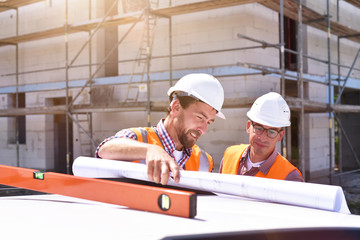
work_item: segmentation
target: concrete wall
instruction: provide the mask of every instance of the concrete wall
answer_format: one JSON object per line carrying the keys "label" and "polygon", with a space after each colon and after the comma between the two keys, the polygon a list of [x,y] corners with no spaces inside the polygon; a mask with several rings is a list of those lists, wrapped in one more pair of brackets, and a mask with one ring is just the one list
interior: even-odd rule
{"label": "concrete wall", "polygon": [[[279,32],[278,13],[256,3],[175,16],[172,20],[173,54],[183,54],[244,47],[258,45],[253,42],[239,37],[238,33],[271,43],[279,43]],[[19,75],[19,85],[25,85],[50,82],[55,84],[65,80],[65,45],[64,36],[28,42],[19,44],[19,71],[28,73]],[[20,158],[21,166],[45,169],[54,169],[54,139],[53,116],[29,115],[26,119],[27,134],[26,145],[20,145]],[[186,70],[227,66],[234,66],[245,63],[256,64],[279,68],[279,51],[272,48],[201,54],[177,57],[173,58],[173,70]],[[209,128],[207,133],[197,143],[212,155],[215,161],[216,172],[224,151],[230,145],[248,142],[248,136],[245,131],[247,108],[241,109],[224,109],[227,120],[217,119]],[[327,114],[306,114],[305,123],[306,165],[310,178],[322,177],[328,173],[329,161],[329,126]],[[49,2],[33,4],[19,9],[19,34],[44,30],[64,25],[65,1],[53,0],[49,6]],[[259,75],[237,76],[218,77],[225,90],[225,96],[229,98],[244,97],[257,97],[270,91],[280,92],[280,80],[276,77]],[[145,112],[106,112],[93,114],[93,138],[98,143],[124,128],[148,125]],[[15,85],[15,46],[0,47],[0,87]],[[327,60],[326,33],[310,27],[305,27],[306,36],[303,40],[309,55]],[[118,61],[133,59],[137,54],[144,25],[140,22],[118,48]],[[169,54],[168,20],[163,18],[158,20],[153,49],[153,56],[161,56]],[[0,162],[4,164],[16,165],[16,147],[7,143],[7,118],[0,118],[0,148],[6,158]],[[44,107],[53,98],[65,97],[65,90],[26,93],[26,107]],[[69,4],[69,24],[88,20],[88,0],[77,0]],[[0,13],[1,38],[14,35],[15,19],[14,10]],[[305,94],[312,101],[328,102],[328,91],[326,86],[316,83],[309,83]],[[104,33],[101,29],[92,42],[92,63],[100,63],[105,54]],[[167,101],[166,93],[170,82],[154,80],[151,84],[151,101]],[[354,50],[360,45],[348,40],[341,40],[341,57],[343,64],[351,65],[354,57]],[[88,37],[87,33],[69,34],[69,60],[75,56]],[[346,17],[340,19],[344,23],[357,28],[358,16],[355,10],[341,1],[341,15]],[[111,86],[111,97],[107,93],[103,97],[104,101],[124,101],[127,89],[125,85]],[[309,73],[322,76],[327,74],[327,65],[309,59],[305,59]],[[89,75],[88,66],[69,69],[69,80],[86,79]],[[152,59],[151,72],[169,71],[169,58]],[[92,17],[101,17],[105,10],[104,2],[92,0]],[[90,101],[102,101],[101,93],[95,100],[87,89],[81,94],[75,103],[90,103]],[[134,62],[120,62],[118,66],[119,75],[131,74]],[[73,137],[74,143],[74,157],[81,155],[76,125],[74,125]],[[308,5],[323,13],[326,9],[325,2],[308,1]],[[86,47],[74,65],[88,64],[88,49]],[[333,62],[337,62],[336,37],[331,37],[331,54]],[[161,118],[165,117],[165,113],[151,113],[151,124],[155,125]],[[121,39],[131,25],[119,25],[117,38]],[[0,94],[0,108],[6,108],[6,94]],[[360,79],[360,71],[354,71],[351,76]],[[79,90],[74,88],[70,92],[70,96],[75,96]],[[146,100],[146,93],[141,93],[138,100]],[[105,76],[104,70],[100,70],[97,77]],[[125,12],[120,3],[118,9],[119,13]],[[52,71],[37,71],[53,67]],[[338,73],[334,66],[331,73]],[[347,74],[346,69],[342,69],[342,74]],[[179,1],[182,5],[186,1]],[[94,65],[92,71],[98,67]]]}
{"label": "concrete wall", "polygon": [[[17,158],[20,166],[39,169],[51,170],[55,169],[54,156],[55,152],[54,145],[55,140],[54,131],[54,115],[27,115],[26,120],[26,144],[20,144],[17,157],[16,145],[8,142],[8,118],[0,118],[1,127],[0,150],[4,153],[0,164],[17,165]],[[36,84],[49,83],[57,84],[65,81],[66,76],[65,69],[66,56],[65,52],[65,36],[50,38],[20,43],[18,48],[19,52],[19,86],[28,86],[29,90],[36,89]],[[35,32],[39,32],[58,27],[63,27],[65,22],[65,1],[56,0],[36,3],[19,8],[19,16],[18,29],[19,35]],[[0,46],[0,87],[15,86],[16,82],[15,70],[16,60],[15,46]],[[26,93],[26,107],[43,107],[47,105],[49,99],[62,98],[66,96],[65,90],[53,90],[55,91],[32,92]],[[88,5],[89,1],[80,0],[69,2],[68,20],[69,24],[85,21],[89,18]],[[16,35],[16,10],[10,10],[0,13],[0,22],[1,26],[0,39]],[[88,38],[88,33],[82,32],[74,34],[70,34],[68,39],[69,61],[73,59]],[[98,63],[104,56],[104,37],[100,34],[92,40],[92,63]],[[69,69],[69,81],[89,78],[89,67],[77,67]],[[93,10],[92,17],[101,17],[104,12],[103,1],[92,1]],[[73,66],[88,64],[89,49],[85,48],[74,63]],[[89,103],[88,89],[82,93],[77,102]],[[7,94],[1,94],[0,99],[1,109],[7,108]],[[75,94],[80,90],[70,90],[70,97]],[[40,71],[44,69],[51,69],[53,70]],[[98,74],[103,74],[103,69]]]}
{"label": "concrete wall", "polygon": [[[329,125],[334,126],[334,119],[329,120],[328,114],[324,113],[318,113],[316,114],[307,114],[306,121],[307,129],[306,142],[307,146],[308,170],[309,179],[316,181],[328,175],[330,165],[335,166],[335,146],[334,142],[335,136],[334,127],[331,132],[332,138],[330,150],[329,135],[330,137]],[[307,31],[307,35],[306,44],[309,55],[327,61],[328,59],[328,46],[327,33],[311,27],[306,27]],[[356,24],[359,20],[358,8],[355,8],[343,1],[339,1],[340,6],[339,23],[358,31],[360,30],[359,24]],[[341,39],[339,47],[341,64],[349,66],[353,63],[357,49],[359,48],[359,44],[347,39]],[[329,102],[328,90],[327,86],[314,83],[310,83],[308,91],[309,99],[327,103]],[[328,76],[328,65],[315,60],[307,59],[308,72],[315,75],[321,75]],[[330,58],[332,63],[338,63],[338,52],[337,37],[331,34],[330,43]],[[326,1],[307,1],[307,6],[320,13],[326,12]],[[336,21],[336,1],[330,1],[330,13],[332,21]],[[335,77],[338,73],[338,68],[332,64],[331,68],[331,72]],[[348,68],[340,68],[341,74],[346,76],[349,70]],[[350,76],[358,78],[360,73],[358,70],[354,70]],[[354,67],[359,69],[360,65],[358,61]],[[332,161],[330,162],[330,154],[332,154]],[[355,145],[357,140],[353,138]]]}
{"label": "concrete wall", "polygon": [[[256,38],[261,38],[266,35],[266,41],[277,43],[278,39],[278,28],[276,24],[278,17],[276,13],[258,4],[248,4],[249,5],[214,10],[182,15],[173,18],[173,54],[178,54],[234,48],[255,45],[250,41],[239,38],[237,34],[241,33]],[[217,119],[209,128],[207,134],[200,139],[198,144],[210,153],[214,158],[216,172],[226,147],[231,145],[248,142],[248,137],[245,131],[246,125],[246,109],[224,109],[227,120]],[[233,65],[239,62],[262,64],[275,67],[279,61],[277,51],[273,49],[258,49],[251,51],[239,51],[214,54],[205,54],[173,58],[173,70],[204,68],[216,66]],[[256,97],[269,91],[280,91],[279,79],[265,76],[245,76],[243,77],[218,77],[224,88],[226,97],[232,98],[241,97]],[[113,135],[120,129],[137,126],[146,126],[146,113],[107,113],[94,115],[94,135],[96,141],[100,141],[106,137]],[[140,24],[119,47],[119,60],[135,58],[137,47],[140,43],[139,39],[143,29]],[[160,18],[154,42],[153,56],[168,55],[168,21]],[[151,100],[168,101],[166,93],[170,83],[160,83],[152,87]],[[169,66],[168,59],[158,60],[154,59],[151,64],[151,71],[166,71]],[[130,74],[133,63],[120,63],[119,68],[119,74]],[[154,113],[150,122],[154,125],[166,114]],[[120,26],[120,36],[129,26]],[[115,92],[124,94],[125,88],[122,92],[120,87],[115,87]],[[114,98],[119,99],[124,95],[114,94]],[[146,100],[146,94],[140,96],[140,100]],[[255,13],[260,11],[264,14],[258,17]],[[136,118],[136,124],[133,123]]]}

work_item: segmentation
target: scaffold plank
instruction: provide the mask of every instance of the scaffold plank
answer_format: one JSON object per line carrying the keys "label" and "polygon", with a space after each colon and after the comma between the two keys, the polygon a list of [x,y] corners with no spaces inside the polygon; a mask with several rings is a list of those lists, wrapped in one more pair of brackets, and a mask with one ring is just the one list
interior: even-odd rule
{"label": "scaffold plank", "polygon": [[[278,12],[280,11],[280,0],[209,0],[207,1],[201,1],[188,4],[179,5],[161,8],[152,10],[152,13],[160,16],[167,17],[190,13],[240,5],[252,3],[258,3],[263,5],[266,7]],[[65,33],[65,27],[57,27],[52,29],[0,39],[0,46],[19,43],[29,41],[37,40],[64,35]],[[327,23],[325,20],[319,21],[325,17],[305,6],[302,7],[303,22],[311,26],[324,31],[327,31]],[[341,24],[337,22],[331,21],[331,33],[339,36],[340,37],[349,37],[352,41],[360,42],[360,33],[357,31]],[[137,20],[137,15],[140,13],[131,13],[108,17],[102,26],[104,27],[131,23]],[[89,31],[95,28],[102,19],[95,19],[70,25],[69,26],[68,32],[69,34],[83,31]],[[298,3],[291,0],[284,0],[284,15],[296,21],[298,18]]]}
{"label": "scaffold plank", "polygon": [[31,4],[39,2],[44,2],[44,0],[7,0],[9,1],[1,2],[0,3],[0,12],[2,12],[11,9],[17,9],[17,8],[25,6]]}
{"label": "scaffold plank", "polygon": [[[326,32],[327,32],[328,28],[326,18],[327,16],[322,15],[311,9],[303,5],[302,10],[302,15],[303,23]],[[334,21],[330,21],[330,29],[331,33],[336,35],[340,37],[344,37],[353,36],[348,38],[354,41],[360,42],[360,32]],[[283,4],[284,11],[284,15],[298,22],[298,3],[291,0],[284,0],[284,6]],[[259,3],[266,7],[271,9],[277,12],[280,12],[280,0],[264,0]]]}

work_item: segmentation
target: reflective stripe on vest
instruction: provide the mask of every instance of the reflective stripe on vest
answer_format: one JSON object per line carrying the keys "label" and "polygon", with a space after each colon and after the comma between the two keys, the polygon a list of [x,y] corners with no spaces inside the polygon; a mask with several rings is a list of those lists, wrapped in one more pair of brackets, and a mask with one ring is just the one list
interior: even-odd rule
{"label": "reflective stripe on vest", "polygon": [[[245,150],[249,145],[241,144],[242,145],[237,145],[227,148],[224,154],[223,160],[222,173],[233,174],[237,174],[239,169],[240,160],[242,155]],[[271,167],[266,175],[260,171],[254,176],[260,177],[276,179],[285,180],[289,173],[296,169],[299,173],[301,177],[302,175],[298,169],[289,162],[289,161],[279,154],[278,155],[275,161]]]}
{"label": "reflective stripe on vest", "polygon": [[[196,145],[195,144],[192,148],[192,153],[190,157],[185,164],[185,169],[191,171],[204,171],[211,172],[213,168],[213,162],[211,156],[201,149]],[[139,127],[141,128],[131,128],[132,131],[136,134],[137,138],[137,140],[146,143],[155,144],[165,148],[160,140],[160,138],[155,128],[145,127],[146,128]]]}
{"label": "reflective stripe on vest", "polygon": [[199,171],[210,171],[213,169],[209,169],[209,162],[208,157],[206,152],[201,150],[200,154],[200,158]]}

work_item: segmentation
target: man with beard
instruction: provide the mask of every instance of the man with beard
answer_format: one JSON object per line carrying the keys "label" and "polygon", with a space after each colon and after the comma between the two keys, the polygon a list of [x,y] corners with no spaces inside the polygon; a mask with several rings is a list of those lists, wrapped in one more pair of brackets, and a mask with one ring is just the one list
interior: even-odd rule
{"label": "man with beard", "polygon": [[247,113],[249,119],[247,122],[247,132],[249,135],[249,140],[250,144],[245,144],[230,146],[225,152],[220,167],[220,173],[243,175],[285,180],[298,181],[302,182],[304,181],[299,170],[286,159],[277,152],[276,147],[276,143],[281,141],[285,132],[285,127],[290,126],[290,110],[285,100],[278,93],[270,92],[258,98]]}
{"label": "man with beard", "polygon": [[208,126],[215,121],[215,116],[225,119],[221,111],[224,99],[224,91],[219,81],[214,77],[210,75],[202,73],[190,74],[183,77],[172,87],[168,91],[170,104],[166,118],[160,120],[156,127],[140,127],[120,130],[116,135],[106,139],[99,145],[95,153],[95,157],[107,159],[142,162],[147,164],[147,172],[149,180],[165,185],[168,181],[169,176],[171,171],[175,182],[179,182],[180,175],[179,170],[182,169],[193,171],[207,171],[211,172],[213,169],[213,162],[211,156],[198,147],[195,143],[200,136],[206,133]]}

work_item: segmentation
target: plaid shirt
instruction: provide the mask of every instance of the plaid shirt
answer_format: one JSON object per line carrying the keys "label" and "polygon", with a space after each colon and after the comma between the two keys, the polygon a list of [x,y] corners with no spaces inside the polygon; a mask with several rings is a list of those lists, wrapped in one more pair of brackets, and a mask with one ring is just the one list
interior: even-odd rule
{"label": "plaid shirt", "polygon": [[[163,146],[165,151],[173,158],[175,159],[174,152],[176,148],[175,144],[170,136],[166,130],[163,123],[164,119],[161,119],[157,125],[154,129],[157,133]],[[123,129],[115,134],[115,136],[112,136],[106,139],[100,143],[96,150],[95,155],[96,158],[100,158],[98,154],[99,149],[107,142],[112,139],[119,138],[129,138],[137,141],[137,137],[134,131],[130,129]],[[182,157],[177,161],[178,165],[183,168],[187,160],[188,160],[192,153],[192,148],[187,148],[189,149],[183,149],[182,153]]]}

